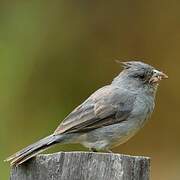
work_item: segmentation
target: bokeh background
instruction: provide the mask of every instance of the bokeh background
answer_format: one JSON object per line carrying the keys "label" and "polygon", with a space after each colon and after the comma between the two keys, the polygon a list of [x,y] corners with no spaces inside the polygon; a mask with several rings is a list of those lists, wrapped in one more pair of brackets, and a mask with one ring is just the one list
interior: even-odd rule
{"label": "bokeh background", "polygon": [[[25,1],[15,0],[17,1],[0,1],[0,123],[0,180],[8,179],[9,175],[9,165],[3,162],[4,158],[18,150],[51,133],[65,116],[98,88],[111,82],[112,78],[120,72],[121,67],[113,61],[116,59],[124,60],[141,59],[164,71],[169,75],[169,79],[161,83],[158,93],[155,111],[151,119],[143,129],[134,137],[123,145],[114,149],[114,151],[127,154],[148,156],[152,157],[151,179],[156,180],[180,180],[180,174],[180,94],[179,68],[180,64],[180,1],[172,0],[159,0],[145,1],[141,0],[99,1],[86,1],[78,0],[60,1],[56,0],[52,1],[39,0]],[[79,145],[67,145],[65,146],[57,146],[47,152],[54,152],[62,150],[87,150]]]}

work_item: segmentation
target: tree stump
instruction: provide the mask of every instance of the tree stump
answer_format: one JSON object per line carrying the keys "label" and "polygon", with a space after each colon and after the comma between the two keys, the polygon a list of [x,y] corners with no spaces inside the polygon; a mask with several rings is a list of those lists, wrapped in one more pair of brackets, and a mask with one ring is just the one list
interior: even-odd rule
{"label": "tree stump", "polygon": [[134,156],[125,155],[109,153],[104,153],[82,152],[61,152],[53,154],[40,155],[16,167],[12,167],[10,180],[149,180],[150,168],[150,160],[148,157]]}

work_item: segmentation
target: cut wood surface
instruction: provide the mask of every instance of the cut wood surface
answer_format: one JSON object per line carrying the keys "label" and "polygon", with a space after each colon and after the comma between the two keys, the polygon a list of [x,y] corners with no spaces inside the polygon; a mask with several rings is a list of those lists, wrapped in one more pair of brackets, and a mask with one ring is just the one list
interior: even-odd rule
{"label": "cut wood surface", "polygon": [[16,167],[12,167],[10,180],[149,180],[150,168],[150,160],[148,157],[124,155],[111,153],[104,153],[82,152],[60,152],[54,154],[40,155]]}

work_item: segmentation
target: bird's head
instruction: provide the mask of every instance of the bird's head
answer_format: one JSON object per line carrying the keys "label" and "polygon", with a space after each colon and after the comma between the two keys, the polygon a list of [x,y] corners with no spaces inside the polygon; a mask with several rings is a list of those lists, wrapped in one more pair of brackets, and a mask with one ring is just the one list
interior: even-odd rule
{"label": "bird's head", "polygon": [[126,84],[129,87],[151,87],[153,88],[158,86],[160,80],[168,78],[168,76],[164,73],[145,63],[138,61],[129,61],[127,62],[120,62],[124,68],[123,70],[117,78],[115,78],[114,82],[117,81],[119,81],[119,83]]}

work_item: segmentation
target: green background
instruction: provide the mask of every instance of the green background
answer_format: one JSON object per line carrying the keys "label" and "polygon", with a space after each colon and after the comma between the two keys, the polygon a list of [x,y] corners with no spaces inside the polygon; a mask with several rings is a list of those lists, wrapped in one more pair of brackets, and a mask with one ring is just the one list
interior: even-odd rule
{"label": "green background", "polygon": [[[0,123],[0,179],[8,179],[9,175],[9,164],[2,162],[7,156],[43,137],[51,133],[69,112],[83,101],[93,92],[98,88],[111,82],[112,78],[116,76],[121,70],[121,66],[113,61],[117,59],[124,61],[134,59],[141,59],[165,72],[169,75],[169,79],[162,82],[157,95],[156,106],[155,112],[147,125],[134,137],[125,144],[113,149],[114,152],[136,155],[150,156],[152,159],[151,178],[154,180],[167,180],[171,179],[175,180],[179,180],[180,174],[180,109],[180,83],[179,79],[180,53],[180,2],[175,0],[169,1],[165,0],[151,1],[136,0],[104,1],[71,0],[67,1],[47,1],[43,0],[25,1],[16,0],[14,1],[0,1]],[[47,152],[54,152],[64,150],[87,150],[80,145],[67,145],[65,146],[57,146]]]}

